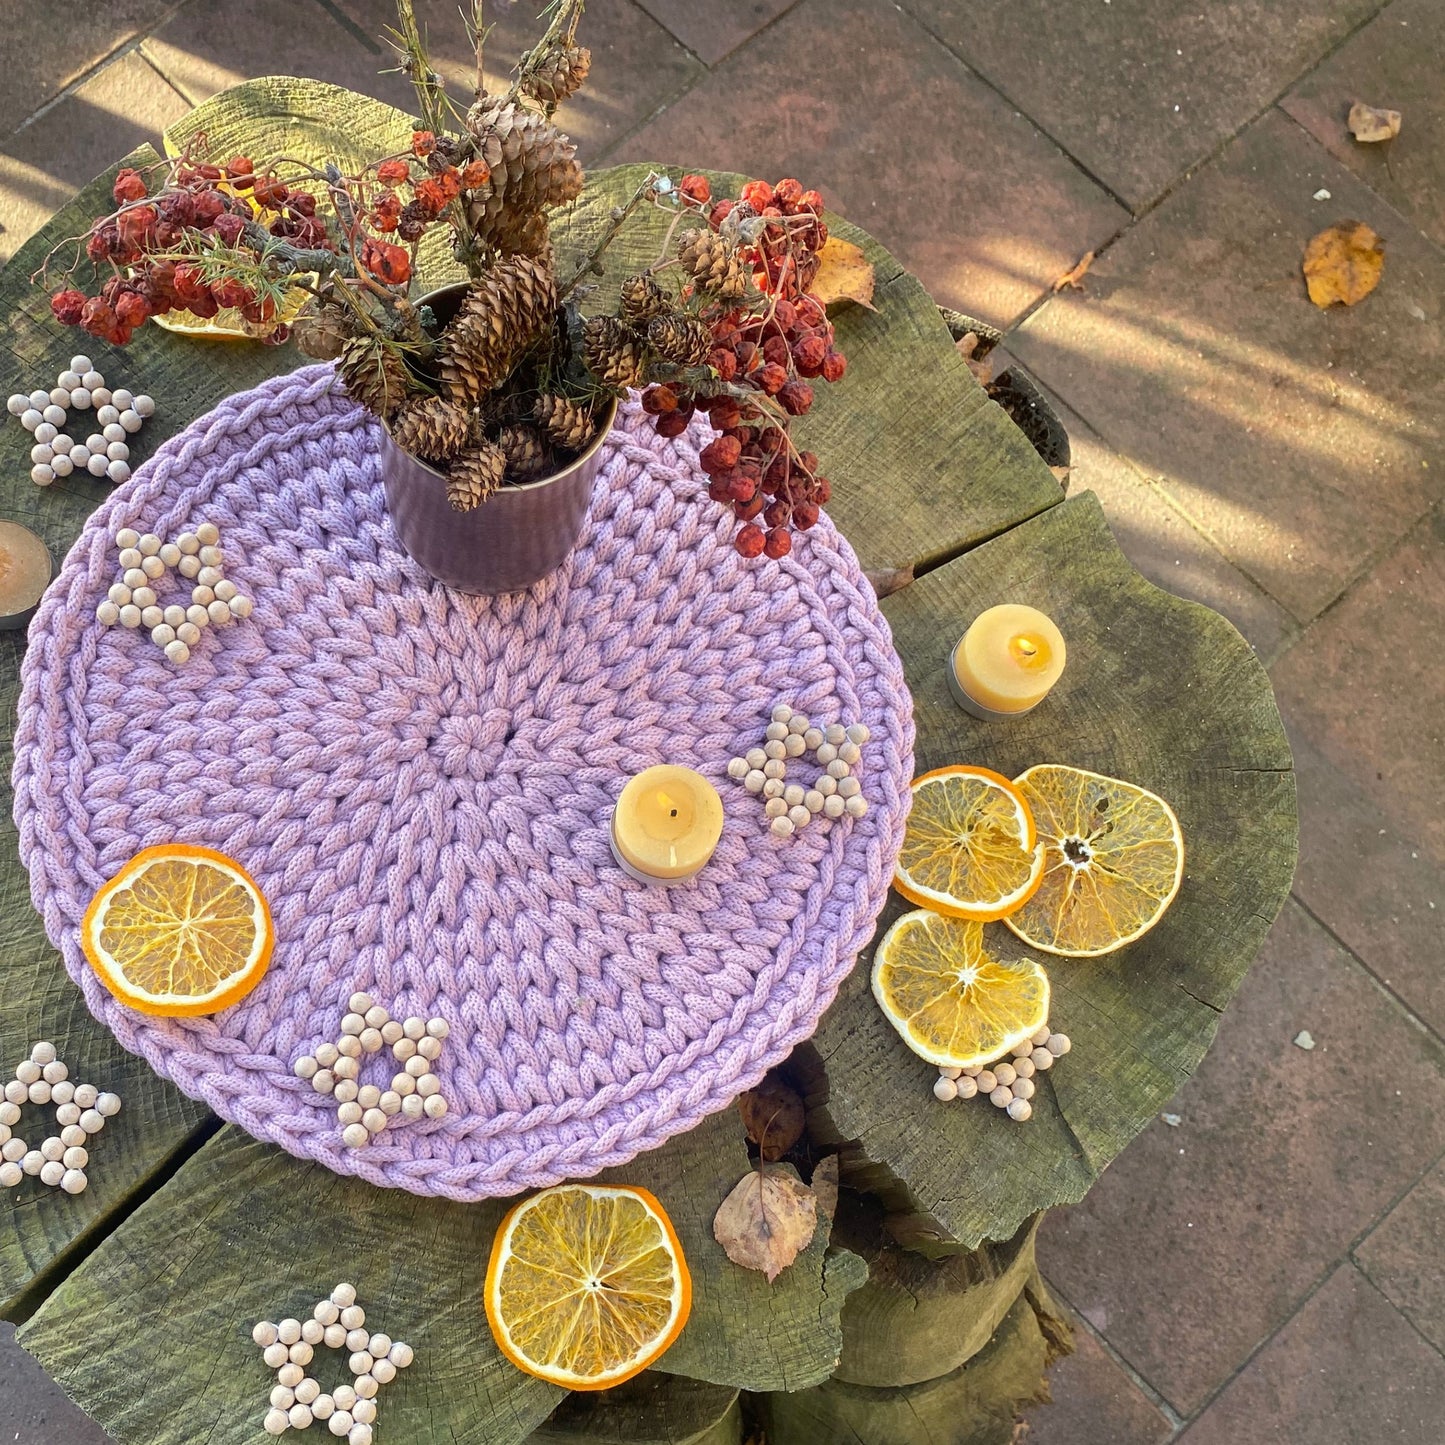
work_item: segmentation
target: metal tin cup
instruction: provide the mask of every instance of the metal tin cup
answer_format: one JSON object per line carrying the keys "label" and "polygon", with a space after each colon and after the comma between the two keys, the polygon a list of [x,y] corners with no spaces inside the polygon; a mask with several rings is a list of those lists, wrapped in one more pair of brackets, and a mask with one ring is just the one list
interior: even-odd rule
{"label": "metal tin cup", "polygon": [[[400,448],[385,430],[381,446],[382,476],[388,510],[400,543],[409,556],[441,583],[468,594],[489,595],[525,590],[558,568],[578,541],[601,462],[601,449],[615,417],[615,399],[598,419],[598,431],[581,455],[557,473],[526,484],[505,484],[470,512],[459,512],[448,502],[445,475]],[[465,282],[420,297],[417,304],[429,304],[442,325],[453,314],[466,290]]]}

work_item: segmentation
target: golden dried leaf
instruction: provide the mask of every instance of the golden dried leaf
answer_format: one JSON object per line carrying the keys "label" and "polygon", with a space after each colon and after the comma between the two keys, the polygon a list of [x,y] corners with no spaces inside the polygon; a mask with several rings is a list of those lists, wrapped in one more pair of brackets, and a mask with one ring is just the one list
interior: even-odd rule
{"label": "golden dried leaf", "polygon": [[1374,107],[1357,101],[1352,104],[1347,121],[1348,128],[1358,143],[1377,143],[1392,140],[1399,134],[1403,118],[1399,111]]}
{"label": "golden dried leaf", "polygon": [[819,269],[808,291],[826,305],[845,300],[852,301],[870,310],[876,310],[872,303],[875,283],[874,268],[859,247],[831,235],[819,253]]}
{"label": "golden dried leaf", "polygon": [[830,1220],[836,1219],[839,1188],[839,1156],[834,1154],[820,1161],[814,1169],[811,1184],[817,1203],[818,1211]]}
{"label": "golden dried leaf", "polygon": [[1095,251],[1091,250],[1084,254],[1074,267],[1059,277],[1052,285],[1052,291],[1056,293],[1067,287],[1083,290],[1082,279],[1091,267],[1096,255]]}
{"label": "golden dried leaf", "polygon": [[1384,240],[1366,224],[1345,218],[1310,239],[1303,256],[1303,270],[1311,302],[1323,309],[1337,302],[1352,306],[1376,288],[1382,273],[1384,254]]}
{"label": "golden dried leaf", "polygon": [[732,1263],[764,1273],[770,1283],[811,1243],[817,1226],[817,1200],[812,1190],[784,1165],[747,1173],[725,1199],[714,1217],[714,1235]]}
{"label": "golden dried leaf", "polygon": [[761,1158],[767,1162],[775,1161],[788,1151],[802,1134],[804,1123],[804,1105],[798,1093],[774,1073],[768,1073],[757,1087],[740,1095],[737,1104],[750,1141],[759,1146]]}

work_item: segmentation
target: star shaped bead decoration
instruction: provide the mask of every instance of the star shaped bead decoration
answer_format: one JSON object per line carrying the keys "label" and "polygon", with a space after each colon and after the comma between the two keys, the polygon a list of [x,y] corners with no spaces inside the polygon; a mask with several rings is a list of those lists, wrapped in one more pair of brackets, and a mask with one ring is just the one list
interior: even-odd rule
{"label": "star shaped bead decoration", "polygon": [[[728,775],[764,800],[764,814],[770,821],[770,830],[779,837],[789,837],[819,816],[829,821],[846,816],[862,818],[869,808],[853,769],[861,763],[861,749],[871,732],[862,722],[845,727],[838,722],[818,728],[806,715],[781,702],[773,708],[762,745],[728,762]],[[810,787],[786,783],[788,764],[812,752],[822,771]]]}
{"label": "star shaped bead decoration", "polygon": [[[262,1351],[265,1363],[276,1371],[277,1383],[271,1392],[270,1407],[262,1422],[265,1432],[276,1437],[291,1429],[306,1429],[315,1421],[324,1422],[331,1433],[353,1445],[372,1445],[379,1390],[414,1360],[412,1347],[383,1333],[367,1331],[365,1310],[357,1304],[355,1286],[342,1282],[314,1306],[311,1317],[303,1322],[292,1318],[256,1323],[251,1338]],[[319,1345],[348,1352],[353,1382],[326,1393],[307,1370]]]}
{"label": "star shaped bead decoration", "polygon": [[[310,1081],[315,1092],[330,1095],[337,1101],[343,1140],[350,1148],[362,1148],[398,1114],[405,1119],[442,1119],[449,1107],[433,1069],[450,1029],[445,1019],[414,1016],[398,1022],[365,992],[356,992],[349,999],[349,1011],[341,1020],[341,1038],[297,1059],[292,1068],[298,1077]],[[361,1058],[389,1047],[400,1068],[387,1090],[359,1083]]]}
{"label": "star shaped bead decoration", "polygon": [[[73,1195],[85,1191],[88,1181],[89,1147],[108,1119],[120,1111],[120,1097],[89,1084],[75,1084],[53,1044],[43,1040],[32,1047],[29,1057],[16,1066],[13,1078],[4,1087],[0,1111],[0,1188],[16,1188],[26,1175],[38,1176],[42,1183]],[[14,1133],[26,1104],[54,1104],[59,1132],[33,1149]]]}

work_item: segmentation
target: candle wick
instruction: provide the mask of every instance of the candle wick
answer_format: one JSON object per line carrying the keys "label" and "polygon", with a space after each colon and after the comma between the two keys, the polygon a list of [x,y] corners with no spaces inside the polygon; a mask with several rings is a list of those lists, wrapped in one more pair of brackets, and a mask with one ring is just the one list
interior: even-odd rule
{"label": "candle wick", "polygon": [[678,810],[674,808],[670,810],[669,816],[674,818],[678,816]]}

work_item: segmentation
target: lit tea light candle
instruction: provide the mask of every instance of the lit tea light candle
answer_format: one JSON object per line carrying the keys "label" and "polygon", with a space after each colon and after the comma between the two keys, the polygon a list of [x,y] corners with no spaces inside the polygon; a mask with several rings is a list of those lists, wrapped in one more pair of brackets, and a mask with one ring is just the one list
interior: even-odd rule
{"label": "lit tea light candle", "polygon": [[15,630],[27,625],[52,577],[53,565],[49,551],[39,536],[18,523],[0,520],[0,630]]}
{"label": "lit tea light candle", "polygon": [[620,794],[612,816],[611,847],[618,864],[631,876],[647,884],[665,886],[692,878],[711,858],[723,830],[723,807],[716,788],[698,772],[679,766],[657,765],[631,778]]}
{"label": "lit tea light candle", "polygon": [[969,713],[986,721],[1000,721],[1027,713],[1044,699],[1063,671],[1066,660],[1065,640],[1050,618],[1034,608],[1014,603],[992,607],[978,616],[954,648],[948,671],[948,682],[955,701]]}

